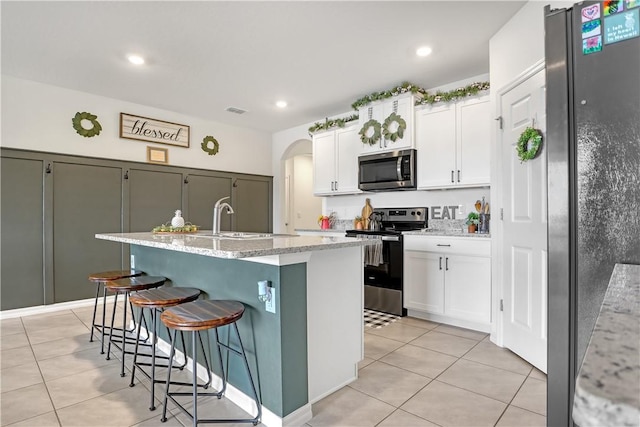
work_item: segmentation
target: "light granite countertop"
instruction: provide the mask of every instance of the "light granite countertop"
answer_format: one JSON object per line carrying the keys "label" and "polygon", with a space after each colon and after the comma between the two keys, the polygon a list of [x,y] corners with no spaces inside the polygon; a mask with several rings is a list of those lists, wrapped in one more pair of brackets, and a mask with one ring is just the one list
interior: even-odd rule
{"label": "light granite countertop", "polygon": [[489,238],[492,236],[488,233],[471,233],[463,232],[459,229],[433,229],[429,228],[429,229],[418,230],[414,231],[406,231],[402,233],[405,235],[413,235],[434,236],[432,237],[441,236],[454,237],[477,238]]}
{"label": "light granite countertop", "polygon": [[582,427],[597,426],[638,426],[640,422],[640,265],[617,264],[614,269],[576,383],[573,411],[573,420]]}
{"label": "light granite countertop", "polygon": [[268,238],[260,238],[242,239],[213,237],[210,232],[203,231],[193,234],[155,234],[150,232],[128,233],[114,233],[96,234],[95,237],[99,239],[189,253],[213,257],[235,259],[316,251],[358,246],[365,246],[372,243],[365,240],[341,237],[317,236],[276,235]]}
{"label": "light granite countertop", "polygon": [[[425,230],[408,231],[404,231],[402,235],[413,235],[436,236],[452,236],[459,237],[482,238],[489,238],[492,236],[487,233],[482,234],[476,233],[471,233],[463,232],[458,229],[423,229]],[[295,232],[306,232],[329,233],[345,233],[347,230],[331,229],[296,229]]]}

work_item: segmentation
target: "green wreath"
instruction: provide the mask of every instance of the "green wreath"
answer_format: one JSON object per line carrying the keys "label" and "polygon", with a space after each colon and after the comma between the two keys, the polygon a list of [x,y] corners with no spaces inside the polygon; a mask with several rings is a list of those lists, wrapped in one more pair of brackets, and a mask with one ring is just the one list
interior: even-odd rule
{"label": "green wreath", "polygon": [[[393,112],[387,117],[382,127],[384,138],[393,142],[397,141],[398,139],[402,139],[407,126],[405,120],[399,115]],[[393,123],[397,123],[397,129],[393,133],[390,129]]]}
{"label": "green wreath", "polygon": [[[87,137],[92,137],[100,134],[102,128],[100,124],[97,120],[97,116],[87,112],[77,112],[72,121],[73,127],[80,136]],[[92,128],[87,129],[82,126],[82,120],[89,120],[92,124]]]}
{"label": "green wreath", "polygon": [[520,136],[516,145],[516,149],[519,159],[523,162],[534,159],[539,152],[542,142],[543,137],[540,131],[532,127],[527,127]]}
{"label": "green wreath", "polygon": [[[219,144],[217,140],[212,136],[206,136],[203,140],[201,146],[202,150],[206,152],[210,155],[214,155],[218,153],[219,149]],[[209,143],[212,142],[214,147],[210,148],[209,147]]]}
{"label": "green wreath", "polygon": [[[374,145],[381,139],[381,124],[373,118],[365,123],[361,129],[358,133],[363,144]],[[373,133],[369,136],[368,136],[370,129],[373,129]]]}

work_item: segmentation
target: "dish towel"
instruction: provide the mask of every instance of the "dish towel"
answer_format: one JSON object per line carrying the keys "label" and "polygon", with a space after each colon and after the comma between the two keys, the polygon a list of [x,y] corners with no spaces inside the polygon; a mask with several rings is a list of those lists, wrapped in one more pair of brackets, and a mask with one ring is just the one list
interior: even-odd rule
{"label": "dish towel", "polygon": [[377,266],[384,263],[383,256],[383,246],[382,239],[378,236],[362,236],[359,238],[375,240],[375,243],[368,245],[364,247],[364,264],[366,265]]}

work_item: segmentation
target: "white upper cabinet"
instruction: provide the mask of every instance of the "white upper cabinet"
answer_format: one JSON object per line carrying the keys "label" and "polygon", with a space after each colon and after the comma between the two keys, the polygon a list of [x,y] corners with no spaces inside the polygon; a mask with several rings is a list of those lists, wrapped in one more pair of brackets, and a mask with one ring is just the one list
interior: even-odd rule
{"label": "white upper cabinet", "polygon": [[[381,135],[379,140],[375,145],[364,144],[360,141],[362,150],[360,154],[368,154],[414,148],[414,112],[415,96],[410,93],[406,93],[388,99],[384,101],[380,101],[359,109],[359,131],[369,120],[374,119],[379,123]],[[403,132],[402,138],[398,137],[394,142],[391,138],[384,138],[384,127],[385,121],[394,113],[403,120],[406,127]],[[395,133],[398,128],[398,121],[390,120],[389,129],[390,133]]]}
{"label": "white upper cabinet", "polygon": [[330,195],[359,193],[358,184],[358,157],[361,147],[358,132],[359,128],[356,124],[348,127],[331,130],[313,135],[313,161],[314,195]]}
{"label": "white upper cabinet", "polygon": [[416,110],[417,179],[418,189],[490,186],[490,107],[488,95],[456,103],[450,103],[442,106],[428,107]]}

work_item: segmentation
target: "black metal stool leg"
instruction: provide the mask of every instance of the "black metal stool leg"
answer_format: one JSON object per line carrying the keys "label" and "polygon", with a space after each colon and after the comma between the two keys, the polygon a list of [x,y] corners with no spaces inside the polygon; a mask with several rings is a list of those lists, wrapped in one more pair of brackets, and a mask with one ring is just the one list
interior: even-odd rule
{"label": "black metal stool leg", "polygon": [[[156,365],[156,348],[158,340],[157,335],[157,315],[158,313],[156,309],[152,308],[151,310],[151,321],[153,330],[151,362],[151,396],[150,405],[149,409],[152,411],[156,409],[155,404],[155,387],[156,379],[155,381]],[[174,347],[173,343],[171,347]]]}
{"label": "black metal stool leg", "polygon": [[[205,347],[200,332],[197,333],[201,347],[203,351],[203,355],[205,364],[205,367],[207,371],[208,376],[208,380],[206,384],[202,388],[206,389],[210,386],[212,382],[211,367],[207,358],[206,353]],[[194,345],[195,347],[195,342]]]}
{"label": "black metal stool leg", "polygon": [[112,312],[111,325],[109,329],[109,341],[107,349],[107,353],[106,360],[110,360],[110,353],[112,341],[113,331],[115,319],[116,310],[117,304],[118,292],[116,292],[114,296],[114,304]]}
{"label": "black metal stool leg", "polygon": [[[219,393],[218,398],[220,399],[223,395],[226,390],[227,380],[225,372],[225,364],[222,355],[221,348],[221,344],[219,338],[218,328],[215,328],[216,344],[217,349],[219,357],[221,369],[222,387]],[[227,357],[229,352],[227,350]],[[228,363],[228,356],[227,358],[227,365]]]}
{"label": "black metal stool leg", "polygon": [[245,351],[241,339],[237,325],[235,322],[233,325],[237,336],[240,347],[240,351],[242,355],[244,362],[250,381],[251,385],[258,411],[258,413],[254,420],[254,425],[256,425],[262,414],[261,405],[252,375],[249,366]]}
{"label": "black metal stool leg", "polygon": [[[161,422],[166,422],[167,420],[166,416],[168,399],[170,390],[171,376],[173,361],[175,354],[175,344],[176,334],[177,330],[170,331],[172,342],[169,358],[168,367],[167,377],[166,381],[165,394],[163,401],[163,410],[161,420]],[[186,352],[185,354],[185,360],[186,358]]]}
{"label": "black metal stool leg", "polygon": [[197,409],[197,394],[198,396],[197,387],[197,352],[196,339],[197,331],[192,331],[192,351],[193,373],[193,427],[197,427],[198,422]]}
{"label": "black metal stool leg", "polygon": [[123,319],[122,336],[122,340],[121,342],[122,348],[121,371],[120,376],[123,377],[125,376],[125,358],[126,340],[126,336],[127,328],[126,330],[127,316],[127,307],[129,292],[125,292],[124,295]]}
{"label": "black metal stool leg", "polygon": [[[100,288],[101,282],[97,282],[96,285],[96,294],[95,298],[94,305],[92,320],[90,339],[90,342],[93,342],[94,333],[94,329],[96,328],[95,318],[96,319],[97,308],[100,291]],[[104,321],[103,324],[104,326]]]}
{"label": "black metal stool leg", "polygon": [[[142,322],[138,322],[137,333],[136,335],[137,337],[135,344],[134,354],[133,359],[133,364],[131,374],[131,380],[129,386],[131,387],[135,386],[134,382],[137,359],[141,332]],[[141,316],[143,316],[144,315],[143,310],[145,309],[141,308]]]}
{"label": "black metal stool leg", "polygon": [[104,331],[106,327],[106,306],[107,290],[106,285],[105,287],[103,283],[103,304],[102,317],[101,338],[101,354],[104,354],[104,339],[105,335]]}

